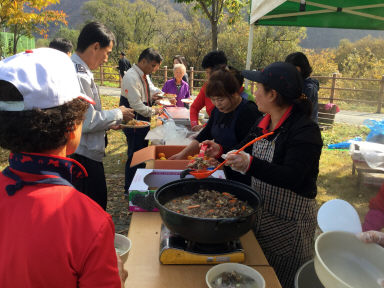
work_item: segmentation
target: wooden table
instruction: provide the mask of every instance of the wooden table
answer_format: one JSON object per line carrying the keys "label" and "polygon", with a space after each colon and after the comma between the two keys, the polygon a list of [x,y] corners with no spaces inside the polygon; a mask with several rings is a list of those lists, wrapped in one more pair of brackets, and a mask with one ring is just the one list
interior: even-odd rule
{"label": "wooden table", "polygon": [[[124,265],[129,274],[126,283],[126,287],[155,288],[206,288],[205,274],[213,265],[162,265],[159,261],[160,231],[162,222],[158,212],[134,212],[132,216],[130,227],[128,235],[132,242],[132,247],[129,254],[128,259]],[[253,233],[250,231],[240,239],[246,254],[245,264],[252,267],[262,274],[266,282],[266,288],[277,288],[281,287],[277,277],[272,267],[270,267],[266,258]]]}
{"label": "wooden table", "polygon": [[357,183],[360,188],[362,184],[369,184],[379,186],[383,183],[384,183],[384,171],[382,170],[376,169],[369,167],[367,163],[364,161],[360,161],[354,160],[352,159],[353,162],[352,167],[352,175],[355,175],[357,171]]}

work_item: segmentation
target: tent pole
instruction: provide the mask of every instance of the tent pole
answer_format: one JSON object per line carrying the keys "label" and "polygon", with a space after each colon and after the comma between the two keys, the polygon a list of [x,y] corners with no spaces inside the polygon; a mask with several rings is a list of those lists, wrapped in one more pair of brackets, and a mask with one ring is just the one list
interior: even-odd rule
{"label": "tent pole", "polygon": [[[254,27],[254,23],[250,24],[249,34],[248,45],[247,53],[246,64],[246,70],[250,70],[252,54],[253,41]],[[249,82],[246,78],[245,83],[245,88],[248,89],[248,82]]]}

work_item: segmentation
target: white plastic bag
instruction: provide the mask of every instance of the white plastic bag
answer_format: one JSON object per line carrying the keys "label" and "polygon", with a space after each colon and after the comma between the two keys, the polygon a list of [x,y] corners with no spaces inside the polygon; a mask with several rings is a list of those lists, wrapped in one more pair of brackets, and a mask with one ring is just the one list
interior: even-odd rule
{"label": "white plastic bag", "polygon": [[360,158],[366,162],[370,168],[374,169],[383,170],[384,172],[384,145],[372,142],[361,141],[363,142],[355,142],[351,143],[350,148],[350,153],[353,159],[360,160],[356,158]]}

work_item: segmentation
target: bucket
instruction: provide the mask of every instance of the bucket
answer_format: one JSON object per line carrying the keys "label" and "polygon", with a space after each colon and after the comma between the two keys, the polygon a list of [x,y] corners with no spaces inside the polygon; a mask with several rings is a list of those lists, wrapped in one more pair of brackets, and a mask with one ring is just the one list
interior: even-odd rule
{"label": "bucket", "polygon": [[297,288],[309,288],[307,287],[316,288],[324,288],[317,276],[314,266],[314,260],[310,260],[302,265],[298,270],[295,276],[294,287]]}

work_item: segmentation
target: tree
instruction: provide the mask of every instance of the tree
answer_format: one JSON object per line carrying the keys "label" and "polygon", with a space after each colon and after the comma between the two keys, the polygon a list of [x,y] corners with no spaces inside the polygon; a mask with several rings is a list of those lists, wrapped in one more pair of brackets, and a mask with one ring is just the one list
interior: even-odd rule
{"label": "tree", "polygon": [[67,24],[66,19],[65,21],[66,15],[63,11],[48,10],[47,7],[53,4],[59,3],[59,0],[5,0],[1,1],[0,12],[0,23],[9,29],[14,36],[13,43],[13,54],[17,53],[17,44],[21,36],[25,35],[31,37],[33,33],[38,33],[46,38],[50,22],[56,24],[61,23]]}
{"label": "tree", "polygon": [[80,33],[80,30],[70,29],[66,26],[61,26],[57,32],[56,32],[54,37],[57,38],[64,38],[70,41],[73,45],[76,50],[77,40]]}
{"label": "tree", "polygon": [[174,0],[178,3],[193,3],[195,4],[194,8],[199,10],[203,12],[208,19],[211,25],[211,32],[212,50],[217,50],[218,46],[218,26],[224,15],[226,11],[229,15],[228,20],[228,24],[233,24],[236,19],[240,18],[240,12],[241,8],[245,6],[248,1],[246,0]]}

